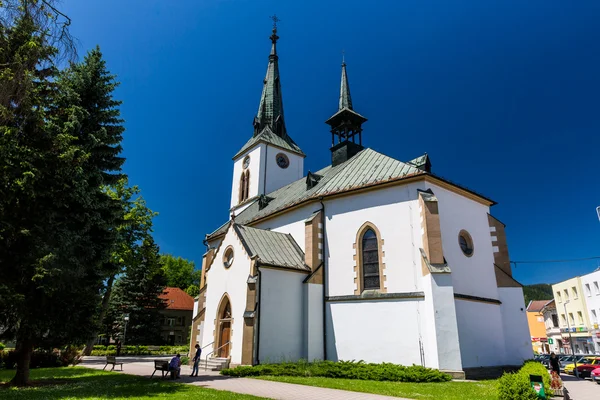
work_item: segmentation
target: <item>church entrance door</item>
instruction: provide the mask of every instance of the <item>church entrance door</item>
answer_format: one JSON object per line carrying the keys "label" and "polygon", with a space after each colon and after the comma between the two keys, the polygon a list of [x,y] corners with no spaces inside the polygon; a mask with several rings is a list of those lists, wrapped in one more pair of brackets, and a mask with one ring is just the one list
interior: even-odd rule
{"label": "church entrance door", "polygon": [[229,347],[231,328],[231,324],[228,320],[221,323],[221,332],[219,346],[220,347],[218,357],[225,358],[229,357]]}

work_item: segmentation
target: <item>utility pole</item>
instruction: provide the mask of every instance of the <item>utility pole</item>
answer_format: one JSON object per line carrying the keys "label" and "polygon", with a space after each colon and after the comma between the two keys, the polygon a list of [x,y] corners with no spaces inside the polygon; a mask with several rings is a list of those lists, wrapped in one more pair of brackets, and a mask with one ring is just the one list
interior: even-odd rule
{"label": "utility pole", "polygon": [[572,352],[574,364],[574,373],[576,377],[578,377],[577,362],[575,354],[575,348],[572,338],[571,331],[569,323],[569,316],[567,312],[567,304],[571,301],[567,299],[564,303],[565,317],[567,324],[567,328],[569,336],[569,340]]}

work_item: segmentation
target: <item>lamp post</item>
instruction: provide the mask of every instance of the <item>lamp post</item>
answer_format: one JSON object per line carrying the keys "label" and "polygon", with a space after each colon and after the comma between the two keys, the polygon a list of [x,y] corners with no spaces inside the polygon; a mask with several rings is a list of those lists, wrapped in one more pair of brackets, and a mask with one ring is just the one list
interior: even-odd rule
{"label": "lamp post", "polygon": [[129,320],[129,314],[124,314],[124,319],[125,323],[124,330],[123,341],[123,345],[125,345],[126,334],[127,324]]}
{"label": "lamp post", "polygon": [[571,300],[566,300],[564,304],[565,315],[565,319],[567,323],[567,328],[569,336],[569,340],[572,352],[574,364],[574,373],[576,377],[578,377],[577,364],[574,348],[575,347],[572,338],[571,331],[569,323],[569,317],[567,311],[567,305],[570,301]]}

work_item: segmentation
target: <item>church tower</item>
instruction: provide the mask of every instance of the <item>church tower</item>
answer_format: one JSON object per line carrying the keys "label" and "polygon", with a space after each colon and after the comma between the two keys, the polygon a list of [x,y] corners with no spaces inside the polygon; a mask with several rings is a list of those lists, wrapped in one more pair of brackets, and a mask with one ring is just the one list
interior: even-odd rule
{"label": "church tower", "polygon": [[234,164],[231,203],[231,211],[235,214],[240,212],[256,198],[269,193],[303,177],[303,164],[305,155],[299,147],[288,134],[285,124],[276,44],[279,38],[277,34],[277,18],[273,17],[274,25],[270,38],[272,43],[266,75],[263,84],[263,88],[258,110],[253,122],[253,136],[233,158]]}
{"label": "church tower", "polygon": [[364,148],[362,145],[362,124],[368,120],[353,110],[352,102],[348,80],[345,61],[342,62],[342,72],[338,111],[325,122],[331,126],[332,142],[331,153],[332,151],[332,166],[339,165],[354,156]]}

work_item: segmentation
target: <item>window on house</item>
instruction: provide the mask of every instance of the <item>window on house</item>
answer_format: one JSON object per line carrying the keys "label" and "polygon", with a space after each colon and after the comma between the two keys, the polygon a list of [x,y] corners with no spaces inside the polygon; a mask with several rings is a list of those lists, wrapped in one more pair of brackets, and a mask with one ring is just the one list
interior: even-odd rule
{"label": "window on house", "polygon": [[566,288],[564,291],[565,299],[565,301],[568,301],[569,300],[569,296],[568,291]]}
{"label": "window on house", "polygon": [[556,292],[557,294],[557,298],[559,303],[562,303],[562,297],[560,292]]}
{"label": "window on house", "polygon": [[585,284],[586,295],[589,297],[590,295],[591,297],[591,291],[590,286],[589,284]]}
{"label": "window on house", "polygon": [[582,312],[578,311],[577,313],[578,317],[579,325],[583,325],[583,317]]}
{"label": "window on house", "polygon": [[367,229],[363,234],[361,243],[362,257],[362,268],[363,290],[375,289],[380,289],[379,262],[378,239],[374,229]]}
{"label": "window on house", "polygon": [[562,325],[565,326],[567,325],[567,321],[565,315],[566,314],[561,314]]}
{"label": "window on house", "polygon": [[559,315],[553,314],[552,315],[552,327],[555,327],[553,328],[559,327],[558,316]]}
{"label": "window on house", "polygon": [[574,322],[574,317],[572,313],[569,313],[569,320],[571,325],[574,325],[575,321]]}
{"label": "window on house", "polygon": [[593,283],[594,285],[596,295],[600,295],[600,288],[598,282],[595,282]]}
{"label": "window on house", "polygon": [[572,287],[572,291],[574,299],[577,299],[578,297],[578,295],[576,287]]}
{"label": "window on house", "polygon": [[593,323],[597,323],[597,315],[595,310],[591,310],[592,318]]}

